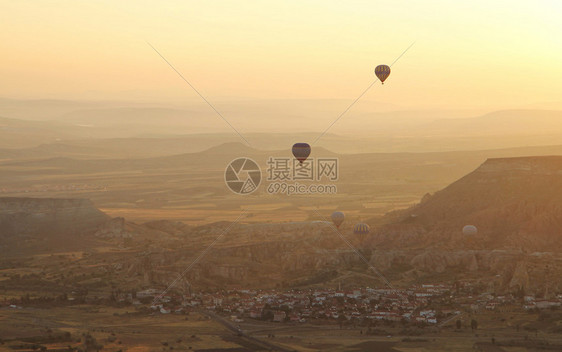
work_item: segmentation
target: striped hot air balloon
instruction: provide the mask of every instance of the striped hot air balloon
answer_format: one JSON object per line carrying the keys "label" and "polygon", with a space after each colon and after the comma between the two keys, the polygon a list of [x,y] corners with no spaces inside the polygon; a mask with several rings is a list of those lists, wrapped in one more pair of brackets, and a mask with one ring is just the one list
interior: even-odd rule
{"label": "striped hot air balloon", "polygon": [[376,75],[382,83],[383,84],[390,74],[391,70],[389,66],[387,65],[380,65],[375,68],[375,73]]}
{"label": "striped hot air balloon", "polygon": [[309,144],[305,143],[295,143],[292,148],[292,152],[294,156],[301,164],[307,159],[311,152],[311,148]]}
{"label": "striped hot air balloon", "polygon": [[368,224],[362,223],[357,223],[354,227],[354,234],[359,235],[364,235],[362,236],[369,234],[370,230],[370,228]]}
{"label": "striped hot air balloon", "polygon": [[344,213],[337,211],[333,213],[332,212],[331,218],[336,227],[339,228],[339,226],[343,223],[344,219],[345,218]]}
{"label": "striped hot air balloon", "polygon": [[478,233],[478,230],[476,226],[472,225],[467,225],[463,227],[462,231],[464,235],[474,236],[475,235]]}

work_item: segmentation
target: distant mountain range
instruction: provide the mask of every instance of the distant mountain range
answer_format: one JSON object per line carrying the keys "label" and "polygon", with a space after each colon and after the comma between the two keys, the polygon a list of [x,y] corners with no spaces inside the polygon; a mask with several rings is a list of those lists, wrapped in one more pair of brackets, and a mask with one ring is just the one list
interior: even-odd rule
{"label": "distant mountain range", "polygon": [[562,112],[558,110],[502,110],[471,118],[445,119],[438,119],[432,122],[419,126],[422,131],[440,136],[444,136],[448,134],[455,136],[477,136],[488,135],[492,136],[511,135],[546,135],[562,132]]}
{"label": "distant mountain range", "polygon": [[[98,156],[116,155],[133,157],[158,156],[200,151],[223,143],[243,140],[204,103],[198,102],[182,106],[117,102],[23,101],[0,99],[0,149],[14,149],[50,146],[57,144],[95,149]],[[482,115],[475,113],[456,111],[393,111],[376,104],[366,102],[355,107],[344,116],[319,140],[318,145],[343,153],[471,150],[559,144],[562,139],[562,110],[503,110]],[[223,102],[216,106],[226,119],[236,127],[255,148],[275,150],[297,142],[313,142],[344,111],[349,102],[336,100],[281,101]]]}

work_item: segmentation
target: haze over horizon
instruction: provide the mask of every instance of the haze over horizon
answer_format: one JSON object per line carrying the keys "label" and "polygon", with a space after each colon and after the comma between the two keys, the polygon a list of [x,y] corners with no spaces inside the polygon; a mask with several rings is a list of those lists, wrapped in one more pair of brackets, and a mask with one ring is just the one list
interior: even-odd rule
{"label": "haze over horizon", "polygon": [[0,285],[0,351],[146,352],[151,351],[243,352],[448,351],[513,352],[562,351],[562,0],[395,1],[349,0],[217,1],[0,0]]}
{"label": "haze over horizon", "polygon": [[375,79],[373,72],[375,66],[382,63],[390,64],[415,40],[416,45],[392,67],[392,74],[385,87],[375,86],[356,107],[372,102],[395,105],[397,110],[442,109],[477,109],[481,112],[515,108],[561,109],[559,93],[562,89],[562,26],[558,20],[562,5],[556,1],[518,1],[502,2],[474,1],[464,4],[435,0],[402,4],[353,1],[342,5],[335,2],[291,1],[275,4],[254,1],[241,3],[223,1],[208,3],[169,2],[164,6],[151,0],[135,7],[107,1],[89,2],[57,1],[57,7],[46,1],[24,2],[0,1],[0,20],[10,31],[3,31],[0,49],[4,54],[0,58],[0,96],[21,99],[88,99],[175,102],[194,101],[198,98],[152,50],[145,41],[150,42],[196,86],[211,101],[289,99],[353,99]]}

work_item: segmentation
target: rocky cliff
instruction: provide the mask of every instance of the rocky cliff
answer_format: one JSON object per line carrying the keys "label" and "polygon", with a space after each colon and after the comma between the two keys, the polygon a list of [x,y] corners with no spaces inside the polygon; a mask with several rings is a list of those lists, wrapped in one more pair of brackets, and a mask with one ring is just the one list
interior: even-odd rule
{"label": "rocky cliff", "polygon": [[[372,222],[372,235],[361,244],[352,234],[352,223],[345,223],[341,230],[373,265],[396,285],[409,285],[415,282],[451,282],[457,280],[469,280],[497,292],[517,291],[540,292],[548,281],[552,291],[562,289],[562,157],[531,157],[527,158],[490,159],[473,172],[433,195],[425,196],[419,204],[406,210],[389,214],[381,227]],[[0,223],[3,233],[31,233],[65,224],[66,231],[76,225],[81,230],[94,229],[104,249],[97,251],[92,247],[90,261],[97,263],[95,269],[110,273],[116,282],[127,282],[134,286],[168,285],[189,267],[183,280],[202,289],[208,287],[301,287],[316,284],[335,287],[342,281],[344,285],[383,286],[382,282],[325,222],[320,221],[268,224],[240,224],[218,223],[195,227],[168,221],[156,221],[140,225],[117,219],[110,221],[89,202],[81,200],[46,200],[2,199],[0,203]],[[228,232],[216,242],[204,257],[193,266],[194,261],[228,227]],[[464,235],[461,228],[467,224],[472,224],[478,227],[477,235]]]}
{"label": "rocky cliff", "polygon": [[109,220],[109,216],[98,210],[88,199],[28,198],[0,198],[0,237],[25,236],[35,236],[73,234],[79,235],[95,232],[99,226]]}
{"label": "rocky cliff", "polygon": [[[225,224],[212,224],[197,228],[188,229],[164,247],[162,241],[122,263],[122,273],[125,278],[138,278],[143,286],[158,285],[165,286],[177,279],[177,274],[190,267],[182,279],[199,288],[214,287],[301,287],[311,285],[330,286],[334,287],[341,283],[345,285],[384,286],[384,284],[341,239],[325,222],[303,222],[302,223],[257,225],[245,224],[234,225],[228,234],[215,244],[203,259],[192,266],[193,261],[224,229]],[[557,269],[562,269],[562,256],[555,253],[525,253],[520,250],[501,249],[489,250],[422,248],[364,248],[356,240],[354,243],[371,264],[397,285],[409,285],[415,282],[451,282],[455,280],[469,280],[480,286],[495,292],[517,292],[522,288],[528,292],[539,292],[544,289],[546,263],[551,266],[550,289],[562,288]],[[177,234],[177,228],[160,221],[160,237],[166,232],[162,230],[172,228],[173,233]],[[353,242],[352,236],[344,230],[344,234]]]}

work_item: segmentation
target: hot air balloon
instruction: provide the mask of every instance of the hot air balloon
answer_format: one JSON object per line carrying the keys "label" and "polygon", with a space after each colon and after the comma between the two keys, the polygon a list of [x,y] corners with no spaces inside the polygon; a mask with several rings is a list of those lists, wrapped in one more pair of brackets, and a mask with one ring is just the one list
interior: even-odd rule
{"label": "hot air balloon", "polygon": [[367,235],[369,234],[370,230],[369,225],[368,225],[364,223],[357,223],[354,227],[354,234],[357,235],[359,242],[362,243],[364,242]]}
{"label": "hot air balloon", "polygon": [[336,227],[339,228],[339,226],[343,223],[344,219],[345,218],[343,213],[338,211],[337,211],[333,213],[332,212],[331,218]]}
{"label": "hot air balloon", "polygon": [[384,84],[384,82],[388,77],[390,74],[391,70],[389,66],[385,65],[380,65],[375,68],[375,73],[377,77],[378,77],[382,84]]}
{"label": "hot air balloon", "polygon": [[354,227],[354,234],[359,235],[365,235],[369,234],[370,228],[368,224],[362,223],[357,223]]}
{"label": "hot air balloon", "polygon": [[301,164],[307,159],[311,152],[311,148],[309,144],[305,143],[295,143],[292,148],[292,152],[294,156]]}
{"label": "hot air balloon", "polygon": [[478,230],[476,226],[472,225],[467,225],[463,227],[462,231],[464,235],[470,235],[472,236],[477,234],[478,232]]}

